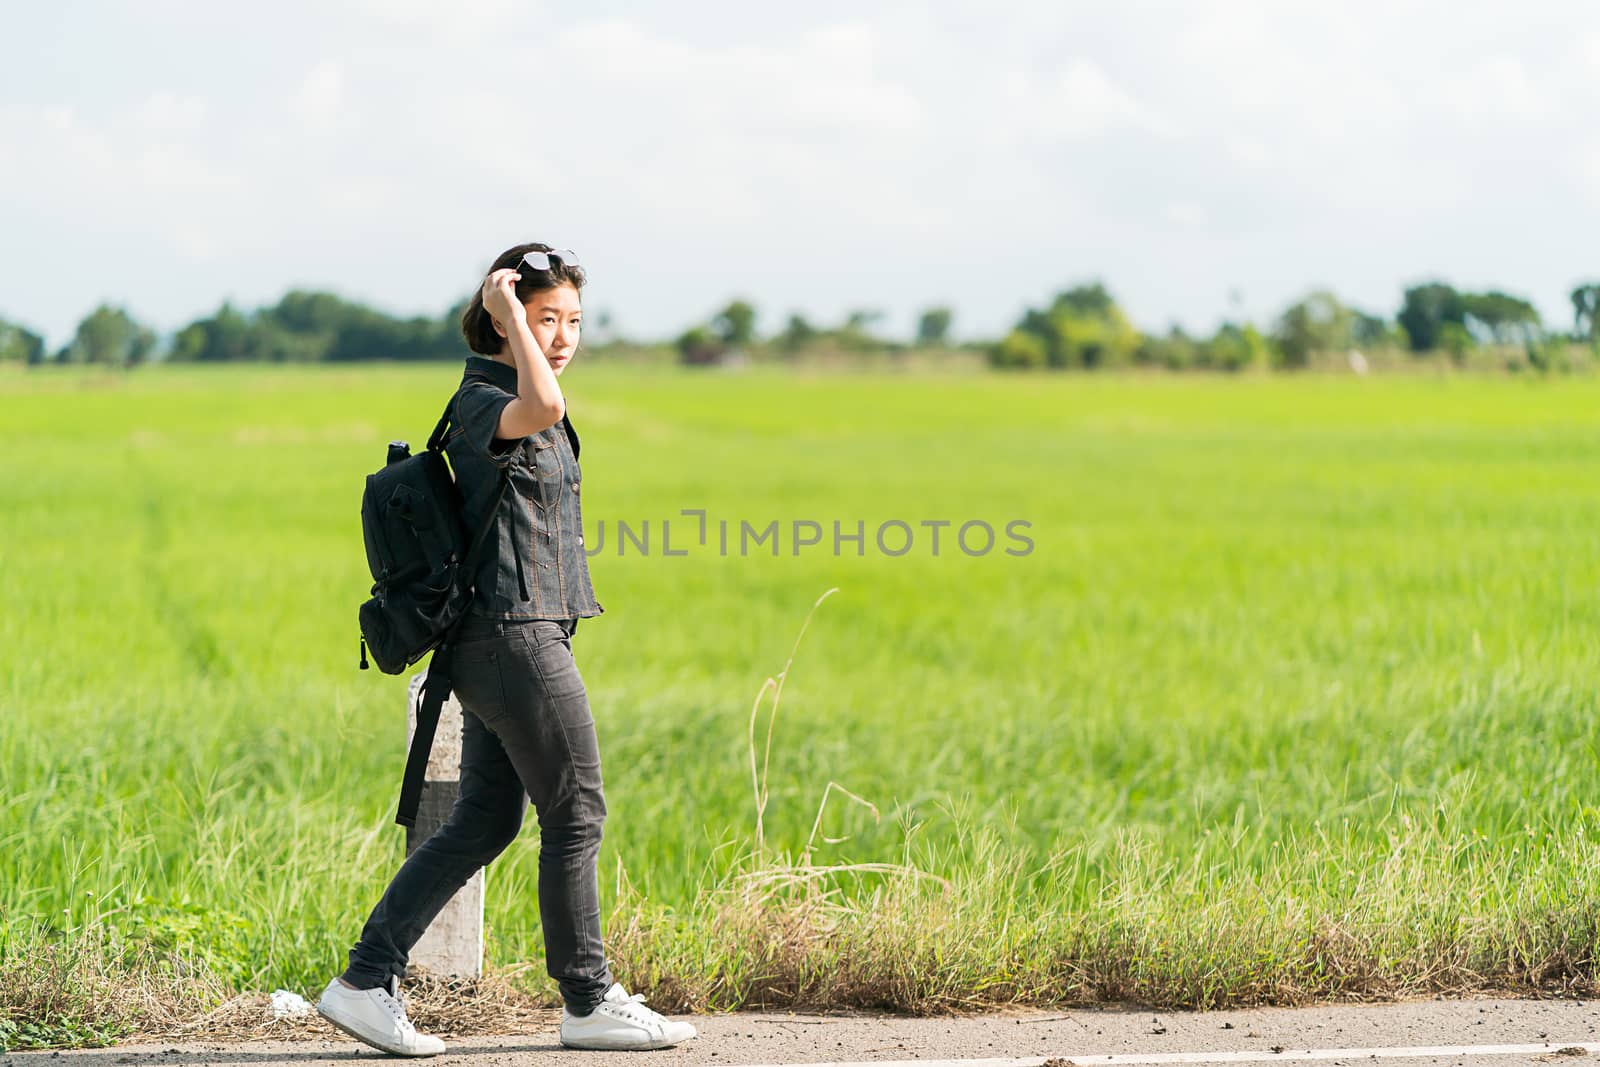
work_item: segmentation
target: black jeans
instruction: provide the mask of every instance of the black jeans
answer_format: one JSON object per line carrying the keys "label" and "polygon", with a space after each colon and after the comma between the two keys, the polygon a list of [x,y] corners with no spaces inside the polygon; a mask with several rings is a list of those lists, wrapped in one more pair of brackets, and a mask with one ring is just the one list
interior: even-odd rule
{"label": "black jeans", "polygon": [[594,722],[570,644],[578,620],[500,620],[472,615],[461,625],[454,658],[453,689],[464,710],[460,795],[446,823],[408,856],[365,924],[343,977],[358,989],[387,985],[390,976],[403,976],[410,951],[451,896],[518,836],[530,797],[540,826],[538,894],[548,970],[573,1014],[589,1015],[613,982],[601,939],[597,865],[606,809]]}

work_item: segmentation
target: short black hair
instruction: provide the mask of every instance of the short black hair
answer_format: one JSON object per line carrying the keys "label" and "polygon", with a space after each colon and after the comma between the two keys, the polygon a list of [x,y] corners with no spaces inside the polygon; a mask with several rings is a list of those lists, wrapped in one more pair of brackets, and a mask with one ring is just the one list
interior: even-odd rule
{"label": "short black hair", "polygon": [[[521,276],[514,289],[517,299],[525,303],[536,293],[564,286],[570,286],[581,293],[586,277],[581,267],[564,263],[558,258],[551,258],[549,269],[535,271],[521,262],[527,252],[553,252],[551,245],[536,242],[517,245],[500,254],[484,274],[485,279],[497,269],[517,268]],[[498,355],[505,341],[495,330],[492,317],[483,306],[482,282],[461,316],[461,330],[469,348],[480,355],[491,356]]]}

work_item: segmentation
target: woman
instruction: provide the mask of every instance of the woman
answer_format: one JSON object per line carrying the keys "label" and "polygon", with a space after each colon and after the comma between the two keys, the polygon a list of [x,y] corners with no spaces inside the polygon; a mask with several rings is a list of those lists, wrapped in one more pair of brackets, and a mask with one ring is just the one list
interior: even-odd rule
{"label": "woman", "polygon": [[464,711],[460,795],[447,822],[407,858],[367,921],[344,974],[330,981],[318,1004],[319,1013],[347,1033],[393,1054],[427,1056],[445,1050],[439,1038],[415,1033],[399,1000],[399,983],[411,949],[449,898],[518,836],[530,798],[540,826],[539,901],[549,973],[558,983],[564,1003],[559,1039],[569,1048],[662,1049],[696,1035],[691,1024],[664,1019],[613,981],[601,940],[597,863],[606,809],[594,723],[570,644],[579,619],[604,613],[592,587],[582,544],[578,443],[557,380],[579,346],[583,273],[573,252],[525,243],[500,254],[462,318],[462,330],[473,352],[452,403],[453,419],[445,447],[463,495],[466,527],[478,529],[507,470],[513,485],[500,501],[475,579],[474,600],[457,637],[453,688]]}

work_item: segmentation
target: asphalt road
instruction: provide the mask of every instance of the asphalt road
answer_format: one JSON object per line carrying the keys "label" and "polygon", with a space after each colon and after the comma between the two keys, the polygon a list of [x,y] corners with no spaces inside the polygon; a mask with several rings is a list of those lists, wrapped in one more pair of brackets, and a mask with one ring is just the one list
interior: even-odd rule
{"label": "asphalt road", "polygon": [[[1118,1010],[1074,1010],[1050,1013],[1010,1013],[952,1018],[738,1014],[694,1018],[701,1035],[676,1049],[644,1053],[600,1053],[563,1050],[552,1027],[522,1036],[456,1039],[432,1064],[483,1067],[555,1067],[636,1062],[653,1067],[916,1062],[940,1062],[985,1067],[1062,1067],[1072,1064],[1242,1063],[1457,1064],[1469,1067],[1600,1061],[1600,1002],[1454,999],[1368,1005],[1182,1013]],[[124,1046],[81,1052],[12,1053],[2,1062],[19,1067],[151,1067],[181,1064],[293,1065],[299,1067],[349,1064],[391,1058],[349,1039],[232,1043],[214,1042]]]}

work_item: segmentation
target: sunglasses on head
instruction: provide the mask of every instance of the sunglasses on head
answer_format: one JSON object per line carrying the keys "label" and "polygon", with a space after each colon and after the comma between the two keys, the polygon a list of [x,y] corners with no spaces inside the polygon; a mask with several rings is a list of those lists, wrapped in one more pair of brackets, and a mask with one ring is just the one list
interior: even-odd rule
{"label": "sunglasses on head", "polygon": [[522,263],[535,270],[549,270],[552,265],[552,258],[559,260],[564,266],[575,267],[579,265],[579,261],[574,251],[566,249],[553,249],[548,252],[530,251],[523,256]]}

